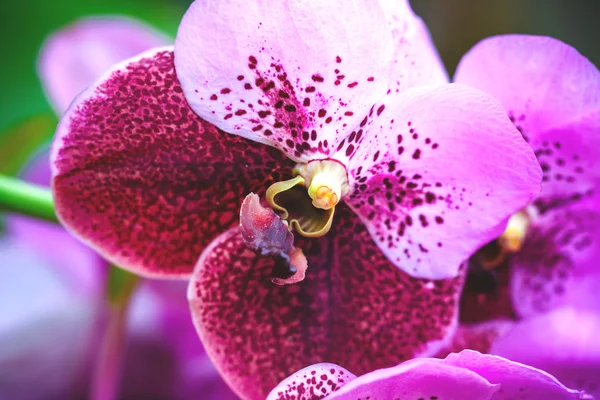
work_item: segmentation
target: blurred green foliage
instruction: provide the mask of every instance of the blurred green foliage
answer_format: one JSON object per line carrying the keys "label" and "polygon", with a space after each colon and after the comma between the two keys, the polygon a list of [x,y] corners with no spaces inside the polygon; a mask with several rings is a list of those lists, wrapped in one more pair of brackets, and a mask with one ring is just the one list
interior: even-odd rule
{"label": "blurred green foliage", "polygon": [[0,95],[0,138],[8,128],[33,116],[52,111],[43,94],[36,72],[36,61],[38,52],[45,38],[52,32],[82,16],[91,15],[113,15],[118,14],[131,16],[146,21],[174,38],[179,21],[187,7],[187,2],[168,0],[23,0],[21,1],[4,1],[0,7],[3,22],[0,26],[0,52],[3,56],[3,61],[0,65],[1,90]]}

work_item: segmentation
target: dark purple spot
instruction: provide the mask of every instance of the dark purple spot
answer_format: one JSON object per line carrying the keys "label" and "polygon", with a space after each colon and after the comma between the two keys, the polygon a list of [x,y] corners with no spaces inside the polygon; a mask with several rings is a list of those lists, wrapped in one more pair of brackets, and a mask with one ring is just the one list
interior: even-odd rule
{"label": "dark purple spot", "polygon": [[347,147],[345,155],[349,157],[353,152],[354,150],[354,145],[351,144]]}

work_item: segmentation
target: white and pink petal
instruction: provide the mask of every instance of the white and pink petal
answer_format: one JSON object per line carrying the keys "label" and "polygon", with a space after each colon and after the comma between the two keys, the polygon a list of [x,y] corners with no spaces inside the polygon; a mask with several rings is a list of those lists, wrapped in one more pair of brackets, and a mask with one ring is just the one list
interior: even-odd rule
{"label": "white and pink petal", "polygon": [[511,123],[500,104],[489,95],[463,85],[447,85],[413,88],[399,95],[393,93],[385,98],[361,129],[349,136],[334,157],[347,164],[352,188],[345,200],[362,219],[375,241],[392,263],[413,276],[434,279],[456,276],[460,265],[478,248],[501,234],[509,217],[528,203],[540,189],[541,170],[531,149]]}
{"label": "white and pink petal", "polygon": [[448,83],[449,79],[443,64],[427,28],[422,19],[414,14],[408,0],[378,0],[386,15],[388,23],[392,33],[394,44],[394,56],[392,67],[390,83],[390,90],[399,93],[411,87],[425,85],[434,85]]}
{"label": "white and pink petal", "polygon": [[455,81],[476,87],[494,96],[503,104],[510,118],[535,151],[544,172],[544,182],[540,200],[549,208],[580,200],[597,192],[600,178],[600,71],[574,48],[553,38],[527,35],[505,35],[485,39],[472,48],[462,59],[457,69]]}
{"label": "white and pink petal", "polygon": [[393,51],[392,38],[383,12],[377,0],[356,0],[306,1],[294,0],[249,2],[196,0],[191,6],[180,24],[175,47],[177,73],[191,108],[201,117],[226,131],[279,148],[293,159],[307,161],[314,158],[326,158],[353,127],[359,124],[371,107],[387,90]]}

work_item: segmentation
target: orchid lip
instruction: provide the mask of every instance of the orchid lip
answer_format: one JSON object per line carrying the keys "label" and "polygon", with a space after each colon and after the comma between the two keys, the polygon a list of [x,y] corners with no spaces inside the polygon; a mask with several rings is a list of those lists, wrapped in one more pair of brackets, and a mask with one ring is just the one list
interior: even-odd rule
{"label": "orchid lip", "polygon": [[297,175],[291,179],[274,183],[267,189],[266,200],[273,209],[288,225],[290,229],[305,237],[313,238],[323,236],[328,233],[331,228],[336,205],[349,189],[346,168],[340,163],[333,160],[318,160],[304,164],[297,165],[294,171]]}

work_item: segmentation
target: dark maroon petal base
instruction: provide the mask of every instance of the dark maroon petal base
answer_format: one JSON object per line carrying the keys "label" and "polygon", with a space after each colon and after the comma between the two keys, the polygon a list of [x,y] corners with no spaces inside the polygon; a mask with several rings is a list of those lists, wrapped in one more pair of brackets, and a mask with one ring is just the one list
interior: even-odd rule
{"label": "dark maroon petal base", "polygon": [[296,246],[302,249],[308,260],[308,269],[305,280],[297,284],[282,286],[271,284],[269,277],[274,263],[270,258],[261,258],[244,246],[238,229],[233,229],[217,238],[202,255],[191,281],[188,294],[196,327],[210,356],[235,391],[245,399],[262,399],[282,380],[295,371],[317,362],[329,362],[341,365],[358,375],[380,368],[392,366],[417,355],[432,355],[441,348],[445,339],[452,334],[456,323],[458,299],[462,284],[462,278],[438,281],[411,278],[389,262],[372,240],[364,225],[346,206],[339,204],[331,232],[320,239],[296,239]]}
{"label": "dark maroon petal base", "polygon": [[240,204],[248,192],[262,194],[273,181],[287,179],[294,164],[277,150],[221,131],[196,116],[187,105],[175,74],[172,50],[158,49],[118,66],[97,84],[79,97],[61,120],[53,150],[53,187],[58,215],[65,226],[111,261],[123,267],[145,276],[188,276],[204,248],[214,237],[238,223]]}

